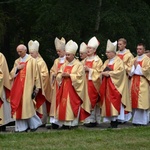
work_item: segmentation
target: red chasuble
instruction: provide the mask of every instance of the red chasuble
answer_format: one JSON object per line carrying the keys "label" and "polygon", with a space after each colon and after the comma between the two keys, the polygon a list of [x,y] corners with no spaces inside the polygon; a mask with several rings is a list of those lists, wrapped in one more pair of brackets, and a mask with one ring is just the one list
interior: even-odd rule
{"label": "red chasuble", "polygon": [[24,88],[24,84],[26,75],[26,68],[27,62],[22,62],[19,64],[25,64],[24,68],[19,71],[18,74],[14,80],[14,81],[10,94],[10,99],[11,109],[11,113],[13,116],[16,112],[16,119],[21,119],[22,113],[22,97]]}
{"label": "red chasuble", "polygon": [[[140,75],[136,75],[135,73],[132,77],[133,82],[132,80],[131,93],[132,107],[133,108],[138,108],[138,97],[140,89]],[[139,61],[138,63],[141,67],[142,65],[142,61]]]}
{"label": "red chasuble", "polygon": [[[121,101],[121,95],[115,87],[110,77],[103,77],[102,83],[100,87],[101,102],[100,102],[102,106],[105,100],[106,113],[106,117],[111,117],[113,115],[111,110],[112,106],[111,105],[115,106],[113,107],[118,111],[118,115],[120,113]],[[113,70],[114,66],[115,65],[109,65],[107,66]]]}
{"label": "red chasuble", "polygon": [[[56,101],[56,108],[58,111],[58,120],[65,121],[66,119],[67,104],[68,98],[68,96],[70,100],[70,104],[75,117],[76,118],[78,114],[79,108],[81,106],[82,102],[82,101],[76,92],[73,86],[72,87],[72,82],[70,77],[66,78],[63,78],[62,83],[59,90],[57,94]],[[81,107],[80,109],[80,117],[79,115],[80,120],[82,120],[89,116],[89,114],[85,112]],[[73,66],[66,66],[64,70],[64,72],[66,72],[70,74],[71,74],[71,69],[72,71]],[[68,121],[70,121],[69,119]]]}
{"label": "red chasuble", "polygon": [[65,63],[58,63],[58,67],[57,67],[59,71],[60,67]]}
{"label": "red chasuble", "polygon": [[3,103],[3,101],[1,99],[0,97],[0,109]]}
{"label": "red chasuble", "polygon": [[[92,80],[88,80],[88,71],[86,74],[88,85],[88,92],[92,107],[94,109],[95,106],[98,100],[98,93],[94,85]],[[92,68],[93,64],[93,61],[86,61],[85,64],[87,67]]]}
{"label": "red chasuble", "polygon": [[[46,103],[46,99],[44,95],[42,95],[42,90],[40,89],[35,99],[36,103],[36,107],[35,105],[36,109],[38,109],[42,106],[45,101]],[[39,117],[42,118],[43,116],[43,114],[41,114],[38,112],[36,112]]]}

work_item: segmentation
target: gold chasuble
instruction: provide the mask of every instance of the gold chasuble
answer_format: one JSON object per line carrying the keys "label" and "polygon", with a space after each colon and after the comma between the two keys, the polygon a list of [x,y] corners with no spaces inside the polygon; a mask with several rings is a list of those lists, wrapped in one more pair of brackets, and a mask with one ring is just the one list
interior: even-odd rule
{"label": "gold chasuble", "polygon": [[[150,80],[150,61],[149,56],[148,58],[145,54],[142,59],[140,60],[142,61],[138,61],[138,63],[141,67],[143,75],[138,75],[134,74],[131,79],[131,89],[130,87],[131,92],[132,108],[147,109],[149,109],[150,105],[150,84],[149,86]],[[134,64],[134,62],[137,58],[136,56],[131,63],[131,65],[129,69],[130,72],[131,70],[131,69]]]}
{"label": "gold chasuble", "polygon": [[[1,52],[0,55],[0,125],[2,125],[6,123],[5,120],[5,115],[7,115],[3,112],[5,112],[4,107],[3,94],[3,90],[4,90],[6,97],[7,102],[9,102],[10,91],[11,85],[9,79],[9,72],[6,60],[3,54]],[[8,120],[8,115],[7,118]]]}
{"label": "gold chasuble", "polygon": [[[14,66],[11,72],[10,73],[11,80],[13,81],[10,96],[11,109],[11,113],[14,119],[26,119],[30,118],[36,114],[35,109],[35,107],[33,101],[31,97],[33,91],[34,85],[35,87],[40,89],[41,87],[39,77],[36,60],[29,55],[28,55],[25,62],[21,62],[21,58],[19,58],[15,61]],[[16,74],[17,68],[17,66],[20,64],[25,64],[25,67],[22,69]]]}
{"label": "gold chasuble", "polygon": [[[85,81],[86,80],[84,71],[83,66],[78,60],[74,59],[71,63],[65,62],[67,63],[64,63],[58,72],[57,78],[58,85],[60,85],[60,88],[57,94],[56,103],[57,115],[57,119],[61,121],[72,121],[78,117],[79,117],[79,120],[82,121],[90,115],[90,101],[86,89],[85,91],[86,86]],[[61,74],[64,72],[66,72],[70,74],[70,77],[66,78],[62,78]]]}
{"label": "gold chasuble", "polygon": [[126,111],[131,111],[131,105],[129,99],[127,102],[128,90],[128,86],[126,78],[126,73],[123,62],[118,56],[114,56],[114,61],[112,65],[107,65],[109,64],[109,60],[106,60],[102,68],[103,71],[106,67],[109,67],[111,71],[109,71],[109,77],[103,77],[101,86],[100,87],[100,95],[101,99],[100,104],[102,109],[101,114],[101,115],[106,117],[117,116],[121,113],[120,112],[121,102],[123,106],[124,106]]}
{"label": "gold chasuble", "polygon": [[130,63],[132,60],[134,58],[129,49],[127,49],[123,55],[118,53],[120,52],[118,50],[117,55],[120,59],[124,60],[123,61],[125,66],[126,71],[128,67],[129,67]]}
{"label": "gold chasuble", "polygon": [[[89,60],[88,57],[83,60],[82,63],[84,66],[88,66],[90,69],[90,71],[88,72],[86,72],[86,79],[88,87],[88,93],[92,107],[93,110],[98,101],[99,92],[100,82],[100,78],[99,78],[101,70],[102,64],[103,64],[100,58],[96,55],[95,55],[92,60]],[[89,76],[90,73],[90,78]]]}
{"label": "gold chasuble", "polygon": [[58,86],[56,80],[56,76],[58,72],[58,71],[62,65],[66,62],[67,62],[65,58],[64,57],[64,61],[62,62],[60,62],[60,58],[56,58],[58,59],[55,59],[54,63],[51,69],[50,70],[50,78],[51,92],[50,94],[51,104],[50,114],[48,114],[52,117],[56,116],[56,95],[58,94],[56,94],[58,91]]}
{"label": "gold chasuble", "polygon": [[42,118],[43,114],[43,110],[44,112],[42,105],[45,101],[47,109],[47,113],[51,112],[50,111],[50,83],[49,72],[46,64],[42,57],[38,57],[36,58],[39,74],[41,86],[41,88],[38,93],[35,100],[36,100],[36,105],[37,113],[40,118]]}
{"label": "gold chasuble", "polygon": [[[129,49],[125,49],[126,50],[122,55],[120,50],[119,52],[118,50],[117,55],[121,60],[123,60],[125,66],[126,74],[126,78],[128,79],[126,79],[128,82],[128,88],[130,85],[130,80],[127,72],[128,68],[129,67],[131,62],[134,57],[131,53]],[[129,104],[129,101],[131,106],[131,103],[130,94],[128,94],[126,98]],[[126,114],[129,112],[125,111],[125,115]]]}

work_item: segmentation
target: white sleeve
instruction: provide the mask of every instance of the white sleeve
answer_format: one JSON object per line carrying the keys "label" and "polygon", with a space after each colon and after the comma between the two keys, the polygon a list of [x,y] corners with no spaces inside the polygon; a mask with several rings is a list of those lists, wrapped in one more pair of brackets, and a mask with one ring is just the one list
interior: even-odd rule
{"label": "white sleeve", "polygon": [[88,80],[92,80],[92,75],[93,69],[89,68]]}
{"label": "white sleeve", "polygon": [[133,76],[135,73],[135,66],[133,65],[131,69],[131,73],[130,71],[129,76]]}
{"label": "white sleeve", "polygon": [[134,72],[135,74],[139,75],[143,75],[142,70],[140,65],[138,64]]}

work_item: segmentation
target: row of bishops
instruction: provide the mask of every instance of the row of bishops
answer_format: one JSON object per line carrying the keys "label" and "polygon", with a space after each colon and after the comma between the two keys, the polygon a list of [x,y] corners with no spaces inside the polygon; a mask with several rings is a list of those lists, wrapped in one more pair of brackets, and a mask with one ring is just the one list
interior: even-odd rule
{"label": "row of bishops", "polygon": [[38,127],[46,124],[47,123],[51,123],[52,129],[69,129],[78,126],[80,123],[87,127],[94,127],[98,125],[102,122],[109,122],[111,128],[117,128],[120,123],[124,123],[131,120],[134,126],[148,125],[149,121],[150,93],[150,64],[149,51],[145,51],[145,45],[141,43],[137,45],[137,56],[134,58],[130,50],[126,48],[127,43],[126,39],[122,38],[115,42],[107,41],[106,52],[107,59],[104,63],[96,53],[98,47],[100,43],[95,36],[88,41],[88,45],[82,42],[79,49],[81,61],[75,57],[78,49],[76,41],[70,40],[66,43],[64,38],[59,39],[55,38],[54,43],[58,57],[49,71],[45,62],[39,52],[39,42],[31,40],[29,41],[28,46],[29,54],[27,54],[27,47],[22,44],[18,45],[16,49],[19,57],[15,62],[10,74],[9,72],[5,58],[2,53],[0,55],[1,59],[0,72],[1,76],[0,77],[0,129],[5,132],[6,128],[6,124],[15,120],[15,131],[18,132],[36,131]]}

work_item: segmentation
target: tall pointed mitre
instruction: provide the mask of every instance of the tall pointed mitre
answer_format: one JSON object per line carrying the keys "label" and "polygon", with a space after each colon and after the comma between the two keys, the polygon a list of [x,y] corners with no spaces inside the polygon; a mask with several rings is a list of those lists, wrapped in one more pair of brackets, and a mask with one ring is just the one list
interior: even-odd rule
{"label": "tall pointed mitre", "polygon": [[60,39],[59,39],[56,37],[54,42],[56,50],[65,50],[65,47],[66,41],[63,37]]}
{"label": "tall pointed mitre", "polygon": [[90,47],[97,49],[100,43],[95,36],[93,37],[92,37],[89,41],[87,46]]}
{"label": "tall pointed mitre", "polygon": [[111,51],[116,52],[117,46],[117,41],[116,41],[112,43],[108,38],[107,43],[106,51]]}
{"label": "tall pointed mitre", "polygon": [[29,52],[36,52],[34,51],[38,52],[39,50],[39,45],[40,45],[38,41],[36,39],[35,41],[31,40],[28,42],[28,46]]}
{"label": "tall pointed mitre", "polygon": [[67,53],[75,54],[78,48],[78,47],[77,43],[71,40],[69,41],[68,41],[65,47],[66,54]]}
{"label": "tall pointed mitre", "polygon": [[82,53],[87,53],[87,46],[83,41],[80,45],[80,47],[79,52]]}

